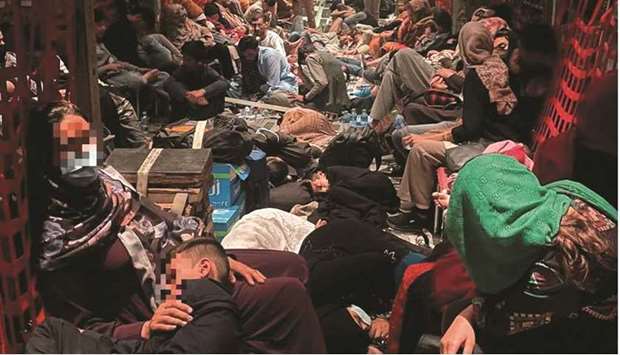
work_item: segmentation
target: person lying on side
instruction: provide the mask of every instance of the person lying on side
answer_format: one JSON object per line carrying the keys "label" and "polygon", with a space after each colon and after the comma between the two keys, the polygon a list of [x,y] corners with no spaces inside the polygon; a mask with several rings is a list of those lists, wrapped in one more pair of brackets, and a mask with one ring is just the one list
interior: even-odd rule
{"label": "person lying on side", "polygon": [[[166,317],[159,316],[170,306],[158,298],[160,287],[164,286],[162,261],[172,248],[189,238],[203,238],[204,223],[196,217],[181,217],[164,211],[146,199],[140,199],[131,186],[113,171],[96,167],[97,158],[96,141],[85,118],[73,104],[62,101],[48,104],[30,117],[27,145],[33,148],[28,156],[29,178],[33,183],[29,192],[30,227],[34,234],[42,237],[35,244],[38,261],[38,288],[48,316],[60,317],[81,328],[94,331],[118,339],[148,339],[156,332],[173,330],[175,326],[183,326],[189,315],[185,307]],[[242,351],[265,353],[324,352],[325,348],[317,318],[305,289],[308,273],[304,260],[295,254],[265,250],[228,251],[231,272],[229,278],[233,285],[232,298],[239,310],[243,334]],[[236,280],[235,273],[244,279]],[[268,322],[277,317],[279,322]]]}
{"label": "person lying on side", "polygon": [[181,244],[173,251],[167,274],[171,277],[168,286],[167,307],[160,309],[151,322],[156,322],[181,310],[192,314],[184,321],[180,321],[179,326],[170,326],[170,332],[153,331],[147,340],[115,340],[111,337],[91,331],[81,329],[70,323],[58,318],[50,317],[41,326],[37,327],[26,345],[26,353],[37,354],[60,353],[235,353],[241,352],[242,334],[238,311],[231,297],[231,286],[228,278],[230,267],[224,250],[216,241],[205,238],[197,238]]}

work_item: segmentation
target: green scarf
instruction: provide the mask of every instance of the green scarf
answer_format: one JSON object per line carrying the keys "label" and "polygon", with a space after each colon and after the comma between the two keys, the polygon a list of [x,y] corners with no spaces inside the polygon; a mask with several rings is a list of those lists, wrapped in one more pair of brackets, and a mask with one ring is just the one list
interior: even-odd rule
{"label": "green scarf", "polygon": [[481,292],[488,293],[497,293],[516,283],[552,242],[559,230],[560,222],[574,198],[578,198],[586,202],[614,221],[617,221],[617,210],[596,193],[579,183],[565,180],[542,186],[535,175],[514,159],[503,155],[489,154],[472,159],[460,172],[451,194],[445,233],[458,251],[471,277]]}

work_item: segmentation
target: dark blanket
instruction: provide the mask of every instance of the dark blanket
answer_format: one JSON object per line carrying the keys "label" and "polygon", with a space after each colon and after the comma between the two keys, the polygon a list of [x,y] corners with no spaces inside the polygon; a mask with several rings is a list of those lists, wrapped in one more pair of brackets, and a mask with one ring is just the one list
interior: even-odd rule
{"label": "dark blanket", "polygon": [[417,251],[416,247],[372,225],[357,220],[340,220],[329,222],[308,235],[302,244],[299,254],[306,259],[310,272],[310,279],[307,286],[315,306],[319,307],[328,304],[337,304],[344,306],[351,304],[358,305],[368,312],[378,314],[389,310],[395,290],[394,277],[394,269],[401,259],[412,251]]}
{"label": "dark blanket", "polygon": [[215,281],[208,279],[184,281],[182,296],[182,301],[190,306],[193,310],[192,315],[194,319],[185,326],[174,332],[164,333],[157,333],[146,342],[143,351],[156,353],[240,353],[242,343],[242,332],[237,308],[231,296],[231,290]]}
{"label": "dark blanket", "polygon": [[28,343],[26,349],[26,353],[240,353],[242,333],[237,309],[229,291],[217,282],[207,279],[186,281],[181,300],[193,308],[192,316],[195,318],[185,326],[175,331],[166,333],[156,333],[147,341],[127,340],[117,341],[108,336],[88,330],[81,331],[74,325],[66,321],[51,317],[41,326],[37,328]]}
{"label": "dark blanket", "polygon": [[253,137],[253,141],[256,146],[262,150],[269,156],[277,156],[294,168],[305,168],[312,161],[312,148],[308,143],[300,142],[293,136],[285,133],[276,133],[265,130],[259,130]]}
{"label": "dark blanket", "polygon": [[277,187],[270,190],[269,203],[269,207],[276,208],[288,212],[297,204],[305,205],[313,201],[311,190],[303,181],[299,181],[297,182],[290,182]]}
{"label": "dark blanket", "polygon": [[341,219],[353,219],[363,221],[381,227],[386,223],[387,211],[398,209],[399,200],[392,183],[384,174],[357,167],[334,166],[327,169],[327,175],[330,185],[328,193],[319,202],[318,217],[330,221]]}

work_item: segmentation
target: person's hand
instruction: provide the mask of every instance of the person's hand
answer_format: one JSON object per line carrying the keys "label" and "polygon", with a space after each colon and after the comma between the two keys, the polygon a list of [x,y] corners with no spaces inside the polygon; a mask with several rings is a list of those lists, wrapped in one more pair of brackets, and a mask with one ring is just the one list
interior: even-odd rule
{"label": "person's hand", "polygon": [[199,89],[197,90],[187,91],[185,95],[187,96],[185,97],[190,97],[197,98],[204,97],[205,91],[204,89]]}
{"label": "person's hand", "polygon": [[376,133],[380,135],[386,132],[390,126],[393,122],[393,119],[387,117],[381,120],[377,119],[373,119],[370,123],[370,126],[374,129]]}
{"label": "person's hand", "polygon": [[317,229],[321,227],[326,225],[327,223],[328,222],[322,219],[320,219],[316,222],[315,227]]}
{"label": "person's hand", "polygon": [[391,38],[394,34],[395,32],[392,30],[388,31],[385,31],[380,34],[381,37],[384,38]]}
{"label": "person's hand", "polygon": [[412,146],[417,143],[421,141],[425,140],[424,135],[410,134],[402,138],[402,142],[404,146]]}
{"label": "person's hand", "polygon": [[208,104],[208,100],[204,97],[205,91],[204,89],[197,89],[199,90],[187,91],[185,95],[186,98],[189,102],[199,106],[207,106]]}
{"label": "person's hand", "polygon": [[441,90],[446,90],[448,87],[444,79],[440,76],[437,75],[433,77],[430,82],[430,87],[434,89]]}
{"label": "person's hand", "polygon": [[469,320],[460,314],[459,313],[443,336],[440,341],[440,352],[443,354],[454,354],[462,348],[464,354],[472,354],[476,341],[475,332]]}
{"label": "person's hand", "polygon": [[437,70],[435,74],[436,75],[444,79],[446,79],[450,77],[456,73],[454,70],[446,68],[441,68]]}
{"label": "person's hand", "polygon": [[110,63],[105,65],[100,68],[104,70],[105,71],[118,71],[124,68],[124,67],[123,63],[119,62],[113,62],[115,63]]}
{"label": "person's hand", "polygon": [[194,318],[191,315],[193,309],[180,301],[174,300],[168,300],[158,306],[151,320],[144,323],[141,332],[141,336],[147,340],[154,332],[168,332],[184,326]]}
{"label": "person's hand", "polygon": [[289,98],[294,101],[303,103],[304,101],[304,96],[302,95],[295,94],[291,94],[290,93]]}
{"label": "person's hand", "polygon": [[[135,66],[129,63],[130,62],[122,61],[116,61],[115,64],[118,64],[123,69],[135,67]],[[138,68],[141,69],[143,68]],[[148,69],[147,70],[148,72]]]}
{"label": "person's hand", "polygon": [[449,207],[450,194],[448,194],[447,190],[443,190],[440,192],[433,192],[432,196],[436,204],[440,206],[441,208],[445,209]]}
{"label": "person's hand", "polygon": [[161,72],[157,69],[146,69],[145,73],[144,71],[143,77],[147,82],[151,82],[155,80],[159,74]]}
{"label": "person's hand", "polygon": [[12,95],[15,91],[15,84],[10,81],[7,80],[6,83],[6,87],[7,93],[8,95]]}
{"label": "person's hand", "polygon": [[369,332],[369,336],[373,339],[380,338],[386,339],[388,337],[389,333],[389,324],[388,320],[380,318],[376,318],[376,319],[372,321]]}
{"label": "person's hand", "polygon": [[229,257],[230,271],[229,278],[231,283],[235,283],[236,279],[235,274],[237,274],[244,278],[247,283],[253,286],[257,283],[262,284],[265,282],[266,278],[261,272],[244,264]]}

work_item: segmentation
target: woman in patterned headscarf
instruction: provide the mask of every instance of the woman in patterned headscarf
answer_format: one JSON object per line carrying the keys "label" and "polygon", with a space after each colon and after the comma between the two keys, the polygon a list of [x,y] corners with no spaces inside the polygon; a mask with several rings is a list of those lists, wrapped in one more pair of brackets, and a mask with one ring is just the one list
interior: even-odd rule
{"label": "woman in patterned headscarf", "polygon": [[537,177],[525,167],[510,157],[492,154],[475,158],[460,171],[449,201],[446,234],[456,249],[480,295],[456,317],[442,340],[442,352],[455,354],[463,345],[465,354],[471,352],[474,343],[478,342],[486,353],[511,353],[616,352],[617,284],[617,210],[600,196],[580,183],[564,180],[542,186]]}
{"label": "woman in patterned headscarf", "polygon": [[[447,164],[448,149],[454,149],[471,157],[481,153],[488,144],[504,140],[512,140],[516,142],[528,142],[531,128],[530,123],[520,110],[516,110],[518,100],[510,84],[517,88],[517,81],[510,78],[509,69],[499,56],[493,54],[493,40],[488,30],[478,22],[468,22],[461,30],[459,36],[459,50],[465,65],[465,79],[463,83],[463,103],[462,124],[456,126],[442,127],[434,132],[425,134],[407,134],[402,140],[403,144],[411,147],[407,160],[399,193],[402,214],[388,218],[388,223],[391,227],[402,230],[418,230],[426,226],[430,218],[431,196],[434,186],[435,169]],[[475,148],[467,142],[476,142],[480,144]]]}
{"label": "woman in patterned headscarf", "polygon": [[490,31],[480,22],[470,22],[462,28],[459,34],[459,51],[464,62],[467,68],[474,69],[485,87],[489,92],[490,101],[496,104],[498,114],[503,115],[510,114],[517,103],[517,99],[509,85],[509,70],[507,66],[498,55],[494,55],[493,41],[493,37]]}

